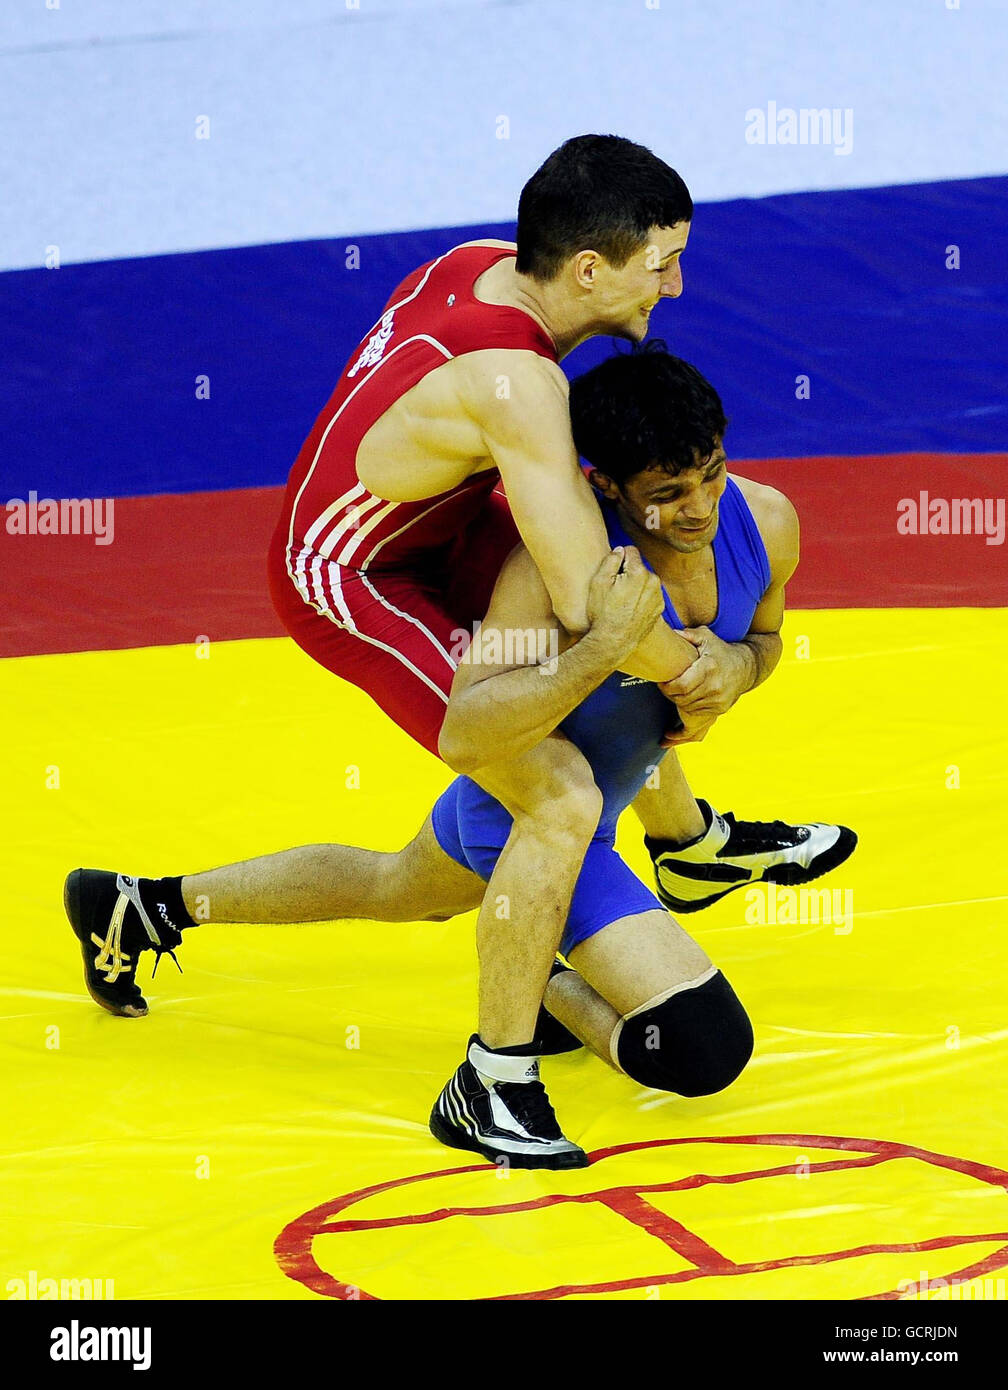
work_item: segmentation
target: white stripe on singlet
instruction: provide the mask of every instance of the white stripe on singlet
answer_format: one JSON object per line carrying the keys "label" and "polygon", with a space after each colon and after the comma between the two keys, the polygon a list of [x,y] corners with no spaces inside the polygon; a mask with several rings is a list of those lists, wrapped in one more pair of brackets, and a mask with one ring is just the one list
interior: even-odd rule
{"label": "white stripe on singlet", "polygon": [[384,546],[401,535],[426,517],[432,511],[457,495],[459,489],[457,487],[431,504],[432,505],[416,516],[412,518],[396,531],[380,540],[360,564],[356,568],[362,572],[368,569],[372,560]]}
{"label": "white stripe on singlet", "polygon": [[[342,591],[340,566],[331,561],[326,564],[326,575],[317,575],[316,592],[323,606],[318,610],[338,626],[343,627],[353,635],[368,644],[387,652],[409,669],[447,705],[448,697],[433,681],[401,652],[380,640],[360,631],[352,617]],[[343,616],[339,620],[332,611],[325,592],[325,579],[329,582],[335,604]]]}
{"label": "white stripe on singlet", "polygon": [[[356,393],[370,380],[372,376],[400,350],[415,341],[426,341],[443,353],[447,361],[452,358],[451,352],[442,344],[425,334],[415,334],[392,349],[377,362],[353,388],[338,408],[322,434],[311,465],[296,495],[291,511],[286,554],[286,560],[289,576],[296,582],[291,562],[291,553],[293,549],[296,513],[304,491],[311,479],[330,431]],[[310,547],[334,513],[331,505],[313,522],[306,535],[306,543]],[[391,308],[396,309],[408,302],[420,292],[428,276],[443,257],[430,266],[415,290]]]}
{"label": "white stripe on singlet", "polygon": [[453,673],[457,667],[457,663],[445,649],[438,639],[419,619],[403,611],[384,597],[375,587],[373,582],[364,574],[360,572],[360,577],[364,585],[385,608],[409,622],[425,634],[440,654],[443,655]]}
{"label": "white stripe on singlet", "polygon": [[[286,553],[286,563],[289,576],[297,584],[296,572],[304,567],[303,556],[299,555],[297,564],[292,567],[293,534],[296,512],[302,495],[316,467],[328,433],[358,390],[386,363],[401,349],[418,340],[426,341],[446,355],[446,360],[450,360],[452,355],[444,346],[428,335],[417,334],[399,344],[371,369],[353,389],[330,420],[321,438],[310,468],[297,493],[291,512]],[[306,531],[304,550],[314,549],[314,543],[328,522],[334,517],[337,503],[328,506]],[[359,483],[344,496],[344,501],[349,500],[360,486],[362,494],[368,492]],[[391,503],[389,510],[400,504]]]}

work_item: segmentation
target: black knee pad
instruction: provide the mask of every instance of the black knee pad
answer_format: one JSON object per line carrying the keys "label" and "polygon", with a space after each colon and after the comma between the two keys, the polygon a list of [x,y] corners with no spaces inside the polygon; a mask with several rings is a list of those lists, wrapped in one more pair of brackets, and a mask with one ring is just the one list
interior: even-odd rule
{"label": "black knee pad", "polygon": [[722,973],[714,968],[698,981],[661,996],[624,1018],[614,1031],[611,1047],[613,1058],[625,1073],[646,1087],[674,1092],[689,1098],[722,1091],[741,1073],[753,1053],[753,1029],[744,1008]]}

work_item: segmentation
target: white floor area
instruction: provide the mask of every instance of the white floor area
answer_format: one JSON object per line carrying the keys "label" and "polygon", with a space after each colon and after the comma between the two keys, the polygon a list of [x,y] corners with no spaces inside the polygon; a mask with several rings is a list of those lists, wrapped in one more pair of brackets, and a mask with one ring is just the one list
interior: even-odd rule
{"label": "white floor area", "polygon": [[[39,266],[55,244],[63,263],[216,247],[494,221],[513,218],[519,187],[550,150],[573,133],[612,130],[648,144],[680,169],[698,200],[952,178],[1005,172],[1008,150],[1004,73],[1008,64],[1008,4],[1003,0],[491,0],[4,0],[0,20],[0,268]],[[747,143],[747,113],[770,105],[851,113],[852,150],[840,155],[832,145]],[[195,138],[199,117],[209,119],[209,139]]]}

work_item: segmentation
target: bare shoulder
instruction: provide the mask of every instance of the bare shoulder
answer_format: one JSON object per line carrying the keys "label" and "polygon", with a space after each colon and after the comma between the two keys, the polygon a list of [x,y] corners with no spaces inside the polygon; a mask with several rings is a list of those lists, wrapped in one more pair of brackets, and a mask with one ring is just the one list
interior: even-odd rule
{"label": "bare shoulder", "polygon": [[540,428],[552,422],[561,423],[569,434],[568,380],[558,364],[528,349],[493,348],[469,352],[454,360],[460,390],[471,413],[482,420],[524,421],[532,428]]}
{"label": "bare shoulder", "polygon": [[508,241],[493,239],[477,239],[458,244],[454,249],[460,249],[464,247],[485,246],[511,250],[516,252],[517,248],[516,243]]}
{"label": "bare shoulder", "polygon": [[455,360],[464,371],[470,372],[475,379],[483,380],[500,372],[505,373],[510,381],[529,391],[540,391],[546,394],[561,394],[566,403],[569,391],[569,381],[558,363],[528,348],[504,348],[496,347],[467,352]]}
{"label": "bare shoulder", "polygon": [[800,535],[797,512],[788,497],[777,488],[732,473],[732,477],[742,493],[755,519],[765,546],[775,580],[788,578],[797,565]]}
{"label": "bare shoulder", "polygon": [[742,493],[762,532],[764,522],[772,529],[797,523],[797,514],[792,504],[785,494],[775,487],[746,478],[732,472],[730,476]]}

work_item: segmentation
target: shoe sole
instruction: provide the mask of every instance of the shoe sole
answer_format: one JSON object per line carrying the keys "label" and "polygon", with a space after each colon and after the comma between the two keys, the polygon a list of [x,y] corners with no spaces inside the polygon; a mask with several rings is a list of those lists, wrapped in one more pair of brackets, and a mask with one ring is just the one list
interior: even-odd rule
{"label": "shoe sole", "polygon": [[89,975],[89,943],[84,940],[85,935],[82,923],[80,899],[82,868],[70,873],[65,881],[63,899],[65,912],[80,946],[84,971],[85,984],[91,998],[104,1010],[117,1017],[143,1017],[149,1012],[146,1003],[141,1009],[134,1005],[117,1005],[103,997],[93,988]]}
{"label": "shoe sole", "polygon": [[760,882],[767,882],[785,886],[802,885],[814,881],[835,869],[849,858],[858,844],[857,834],[846,827],[840,827],[840,835],[835,845],[821,855],[817,867],[812,871],[795,864],[786,864],[769,870],[758,879],[741,882],[714,896],[695,902],[676,900],[658,890],[658,896],[669,910],[684,914],[704,910],[740,888],[751,887]]}
{"label": "shoe sole", "polygon": [[431,1113],[429,1127],[432,1134],[440,1143],[453,1148],[474,1152],[493,1162],[504,1157],[511,1168],[562,1170],[589,1167],[589,1159],[583,1151],[559,1155],[512,1154],[490,1148],[473,1137],[462,1133],[453,1127],[448,1126],[434,1108]]}

